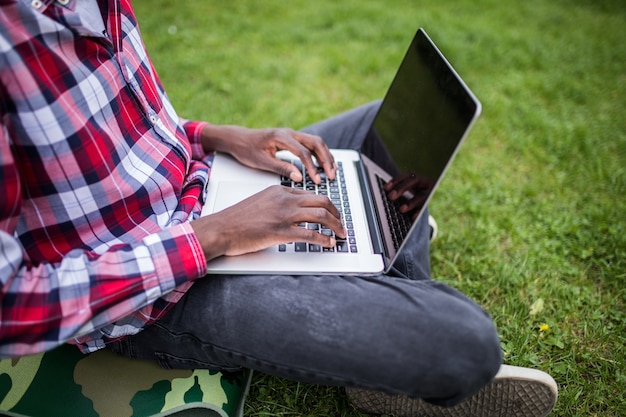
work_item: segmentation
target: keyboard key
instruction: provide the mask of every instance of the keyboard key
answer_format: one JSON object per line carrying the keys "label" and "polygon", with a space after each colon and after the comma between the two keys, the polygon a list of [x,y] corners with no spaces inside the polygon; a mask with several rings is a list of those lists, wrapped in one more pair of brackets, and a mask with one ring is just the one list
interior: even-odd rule
{"label": "keyboard key", "polygon": [[295,252],[307,252],[307,243],[305,242],[296,242],[295,245]]}
{"label": "keyboard key", "polygon": [[309,251],[312,252],[321,252],[321,246],[319,245],[313,244],[309,244]]}
{"label": "keyboard key", "polygon": [[348,252],[348,243],[344,240],[338,240],[337,242],[336,249],[337,247],[337,252],[341,252],[343,253]]}

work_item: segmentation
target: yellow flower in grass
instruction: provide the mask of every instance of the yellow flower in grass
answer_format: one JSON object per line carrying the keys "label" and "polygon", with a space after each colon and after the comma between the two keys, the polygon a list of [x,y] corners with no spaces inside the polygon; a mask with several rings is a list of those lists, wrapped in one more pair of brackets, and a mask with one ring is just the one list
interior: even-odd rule
{"label": "yellow flower in grass", "polygon": [[550,328],[548,324],[545,323],[539,326],[539,332],[544,332],[548,330],[550,329],[548,328]]}

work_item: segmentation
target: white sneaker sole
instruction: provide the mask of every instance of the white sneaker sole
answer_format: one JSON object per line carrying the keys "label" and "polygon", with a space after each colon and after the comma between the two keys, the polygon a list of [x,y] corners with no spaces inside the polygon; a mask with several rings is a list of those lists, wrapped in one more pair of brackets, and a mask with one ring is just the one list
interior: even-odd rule
{"label": "white sneaker sole", "polygon": [[541,417],[547,416],[555,405],[558,394],[557,384],[551,376],[544,372],[533,369],[502,365],[494,380],[477,393],[456,406],[450,407],[442,407],[430,404],[422,400],[404,396],[390,395],[378,392],[353,388],[346,388],[347,395],[356,408],[362,411],[373,414],[387,414],[399,417]]}
{"label": "white sneaker sole", "polygon": [[431,243],[436,239],[438,232],[438,226],[436,221],[430,214],[428,218],[428,222],[430,229],[430,237],[429,239]]}

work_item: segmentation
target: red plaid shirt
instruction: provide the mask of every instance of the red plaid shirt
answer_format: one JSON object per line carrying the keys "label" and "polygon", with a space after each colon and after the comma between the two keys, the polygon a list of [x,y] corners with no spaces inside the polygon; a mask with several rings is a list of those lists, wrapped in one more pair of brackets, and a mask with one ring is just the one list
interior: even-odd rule
{"label": "red plaid shirt", "polygon": [[[191,285],[192,281],[206,274],[206,260],[188,222],[200,215],[210,170],[198,136],[204,124],[180,120],[171,106],[144,48],[130,0],[76,1],[0,0],[0,358],[44,351],[70,340],[86,352],[102,348],[106,342],[137,332],[162,315]],[[86,15],[81,9],[86,3],[93,9]]]}

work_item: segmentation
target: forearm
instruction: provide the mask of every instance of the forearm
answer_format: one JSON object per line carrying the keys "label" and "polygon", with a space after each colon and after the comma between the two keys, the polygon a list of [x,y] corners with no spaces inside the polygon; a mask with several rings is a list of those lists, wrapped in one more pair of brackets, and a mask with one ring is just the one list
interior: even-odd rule
{"label": "forearm", "polygon": [[229,125],[218,125],[205,122],[181,119],[183,126],[192,146],[192,153],[196,159],[200,159],[209,152],[217,151],[222,152],[231,153],[234,146],[245,146],[245,140],[242,140],[246,133],[250,133],[252,130],[241,126]]}
{"label": "forearm", "polygon": [[219,125],[207,124],[203,127],[201,139],[203,147],[205,151],[215,151],[233,154],[238,147],[243,147],[251,145],[244,138],[252,133],[252,129],[240,126],[232,125]]}

